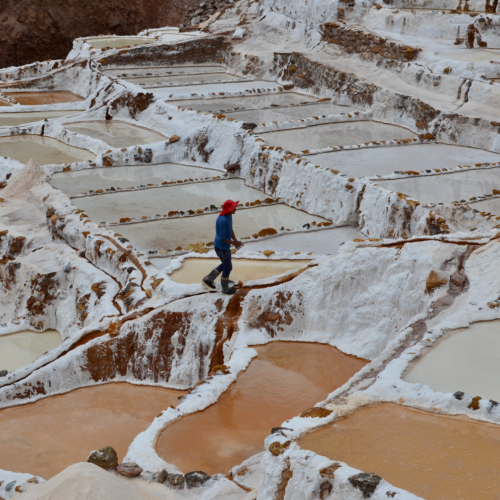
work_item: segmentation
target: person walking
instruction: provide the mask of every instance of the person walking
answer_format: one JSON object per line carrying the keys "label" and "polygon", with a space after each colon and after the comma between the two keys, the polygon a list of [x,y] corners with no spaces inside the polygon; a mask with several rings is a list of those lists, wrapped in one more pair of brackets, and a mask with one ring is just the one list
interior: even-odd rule
{"label": "person walking", "polygon": [[232,227],[232,216],[236,211],[239,201],[226,200],[222,206],[222,210],[216,222],[216,236],[214,242],[215,251],[221,262],[219,266],[211,271],[208,275],[203,278],[202,283],[212,289],[216,288],[214,281],[222,272],[221,282],[222,288],[222,293],[230,295],[235,293],[236,289],[230,287],[230,283],[229,276],[232,269],[231,254],[230,246],[233,244],[238,251],[243,245],[242,241],[237,240]]}

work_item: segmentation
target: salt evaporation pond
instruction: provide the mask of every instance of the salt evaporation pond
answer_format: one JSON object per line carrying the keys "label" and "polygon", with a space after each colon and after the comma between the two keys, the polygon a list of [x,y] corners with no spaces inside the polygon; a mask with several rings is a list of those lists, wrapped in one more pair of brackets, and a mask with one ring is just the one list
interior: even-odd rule
{"label": "salt evaporation pond", "polygon": [[453,201],[469,200],[469,198],[486,194],[491,194],[494,187],[500,189],[500,168],[475,170],[467,169],[466,171],[436,176],[414,176],[403,179],[382,181],[376,181],[380,186],[386,189],[403,193],[423,203],[439,202],[447,204]]}
{"label": "salt evaporation pond", "polygon": [[154,42],[154,38],[138,37],[104,37],[100,38],[95,38],[87,39],[84,41],[95,49],[108,48],[119,48],[127,46],[133,46],[147,44]]}
{"label": "salt evaporation pond", "polygon": [[[249,259],[242,259],[232,258],[233,268],[231,272],[231,280],[236,281],[240,280],[244,282],[251,280],[258,280],[280,275],[288,272],[303,269],[309,264],[310,260],[271,260]],[[177,283],[192,284],[200,283],[203,277],[220,264],[220,260],[213,258],[191,258],[183,260],[181,268],[173,272],[170,276],[171,280]]]}
{"label": "salt evaporation pond", "polygon": [[371,121],[355,121],[311,126],[312,127],[262,133],[258,134],[271,146],[278,146],[294,152],[338,146],[356,145],[372,141],[403,139],[414,137],[415,133],[402,127]]}
{"label": "salt evaporation pond", "polygon": [[160,435],[156,448],[159,456],[185,473],[200,469],[210,475],[217,473],[227,473],[231,468],[264,449],[263,442],[270,430],[326,398],[328,394],[345,383],[366,364],[364,360],[347,355],[328,345],[297,342],[276,342],[254,348],[258,351],[258,356],[219,399],[216,403],[203,411],[191,415],[187,415],[167,426]]}
{"label": "salt evaporation pond", "polygon": [[459,146],[439,144],[416,144],[411,145],[340,151],[304,156],[304,158],[317,165],[338,170],[346,174],[360,177],[391,174],[395,171],[420,171],[456,167],[460,165],[473,165],[477,163],[500,162],[500,155],[486,151]]}
{"label": "salt evaporation pond", "polygon": [[257,96],[248,96],[204,99],[189,99],[185,100],[167,101],[171,104],[200,111],[208,111],[216,113],[223,111],[243,109],[257,109],[269,107],[285,106],[307,104],[317,102],[318,98],[295,93],[287,92],[285,93],[279,93]]}
{"label": "salt evaporation pond", "polygon": [[470,207],[477,210],[481,212],[486,212],[491,213],[495,215],[500,215],[500,198],[490,198],[492,199],[483,200],[478,202],[470,203]]}
{"label": "salt evaporation pond", "polygon": [[306,435],[297,441],[301,447],[332,459],[344,462],[350,466],[366,472],[374,472],[396,487],[402,488],[428,500],[477,499],[487,495],[491,498],[497,498],[500,484],[500,462],[494,458],[500,456],[500,426],[472,420],[466,417],[446,416],[392,404],[381,404],[358,410],[347,418],[339,419],[316,431]]}
{"label": "salt evaporation pond", "polygon": [[470,327],[452,331],[445,335],[431,348],[411,364],[408,371],[403,377],[407,382],[424,384],[437,391],[446,393],[460,391],[484,398],[500,401],[500,387],[498,383],[500,376],[500,365],[498,361],[498,354],[500,350],[500,320],[474,323]]}
{"label": "salt evaporation pond", "polygon": [[137,435],[147,429],[156,416],[170,406],[177,406],[179,397],[187,392],[146,386],[137,386],[125,383],[109,383],[107,384],[77,389],[65,394],[49,397],[36,402],[0,410],[0,469],[33,474],[48,479],[74,463],[85,462],[90,452],[111,445],[117,452],[121,463],[131,443]]}
{"label": "salt evaporation pond", "polygon": [[459,49],[455,51],[445,52],[439,52],[435,54],[438,57],[445,59],[451,59],[459,61],[475,63],[484,62],[488,62],[491,60],[500,60],[500,51],[496,50],[472,49]]}
{"label": "salt evaporation pond", "polygon": [[[173,250],[179,247],[184,248],[190,244],[201,242],[213,242],[215,235],[215,224],[218,213],[196,216],[170,219],[115,226],[116,230],[131,241],[136,248],[144,250]],[[279,229],[283,226],[287,229],[294,229],[313,222],[327,222],[326,219],[308,214],[283,204],[259,207],[250,209],[240,210],[233,216],[233,227],[237,238],[250,237],[263,229],[270,228]]]}
{"label": "salt evaporation pond", "polygon": [[111,121],[99,122],[79,122],[65,125],[65,128],[73,132],[88,136],[97,139],[102,140],[110,146],[117,148],[126,147],[133,145],[140,145],[153,143],[166,140],[166,137],[150,130],[126,123]]}
{"label": "salt evaporation pond", "polygon": [[258,89],[278,92],[281,85],[275,82],[263,81],[249,81],[245,80],[234,82],[205,84],[199,85],[186,85],[181,87],[171,88],[162,88],[154,89],[153,92],[156,96],[161,97],[175,98],[177,96],[181,97],[187,95],[192,96],[193,94],[202,95],[212,93],[219,96],[221,92],[229,93],[240,92],[253,92],[258,93]]}
{"label": "salt evaporation pond", "polygon": [[68,110],[70,111],[55,111],[33,112],[2,113],[0,113],[0,126],[9,126],[7,127],[22,125],[22,124],[36,122],[42,120],[64,117],[81,113],[81,111]]}
{"label": "salt evaporation pond", "polygon": [[5,95],[14,99],[18,104],[25,105],[42,105],[62,103],[75,102],[83,101],[84,98],[71,92],[61,91],[28,91],[26,92],[4,92]]}
{"label": "salt evaporation pond", "polygon": [[185,66],[145,67],[123,67],[112,69],[107,69],[103,71],[106,75],[118,77],[143,76],[153,76],[174,75],[206,73],[224,73],[226,69],[222,66],[210,65],[200,65],[196,66],[190,65]]}
{"label": "salt evaporation pond", "polygon": [[73,162],[95,159],[95,155],[89,151],[73,147],[50,137],[31,135],[18,135],[16,136],[4,137],[0,138],[0,156],[10,157],[23,163],[27,163],[31,158],[40,165],[72,163]]}
{"label": "salt evaporation pond", "polygon": [[216,72],[218,73],[208,73],[183,75],[163,76],[133,77],[125,78],[125,80],[131,83],[139,85],[181,85],[193,83],[218,82],[225,81],[240,81],[243,79],[238,76],[226,73]]}
{"label": "salt evaporation pond", "polygon": [[281,108],[274,108],[250,110],[239,111],[227,113],[228,117],[243,121],[250,121],[258,124],[302,119],[313,117],[325,116],[342,113],[348,113],[352,111],[356,111],[354,108],[327,103],[318,103],[318,104],[295,106],[289,106]]}
{"label": "salt evaporation pond", "polygon": [[28,365],[37,359],[43,354],[57,347],[62,341],[60,334],[54,330],[47,330],[43,332],[35,332],[26,330],[19,332],[0,336],[0,370],[6,370],[10,372]]}
{"label": "salt evaporation pond", "polygon": [[120,188],[124,189],[149,184],[160,184],[166,181],[171,182],[179,180],[198,179],[203,179],[221,175],[223,172],[217,170],[172,163],[163,163],[165,164],[97,168],[68,172],[55,173],[50,180],[51,185],[69,195],[77,194],[99,189]]}
{"label": "salt evaporation pond", "polygon": [[246,186],[242,179],[229,179],[219,181],[167,186],[166,187],[128,192],[117,192],[106,194],[72,199],[72,203],[86,212],[92,220],[100,222],[116,222],[125,217],[135,218],[143,216],[166,215],[171,211],[184,211],[200,209],[214,205],[219,207],[228,199],[238,200],[242,203],[253,202],[260,198],[264,199],[266,194],[254,188]]}

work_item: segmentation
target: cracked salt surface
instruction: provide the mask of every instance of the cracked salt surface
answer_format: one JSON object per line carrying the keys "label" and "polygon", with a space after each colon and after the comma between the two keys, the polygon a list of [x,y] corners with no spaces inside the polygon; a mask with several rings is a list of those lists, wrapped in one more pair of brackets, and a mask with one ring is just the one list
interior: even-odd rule
{"label": "cracked salt surface", "polygon": [[409,170],[418,171],[456,167],[460,165],[473,165],[480,162],[500,162],[500,155],[487,151],[451,145],[437,144],[414,144],[414,145],[367,149],[351,150],[313,155],[308,155],[304,157],[313,163],[328,168],[334,168],[346,174],[360,177],[391,174],[395,171],[405,171]]}
{"label": "cracked salt surface", "polygon": [[[215,237],[215,224],[218,214],[208,214],[186,218],[179,218],[115,226],[116,230],[131,241],[136,248],[143,250],[173,250],[179,246],[184,247],[190,244],[201,242],[212,242]],[[289,229],[299,228],[306,224],[310,224],[314,221],[325,223],[326,219],[308,214],[285,205],[276,205],[240,210],[233,216],[233,227],[237,238],[249,237],[263,229],[270,228],[280,229],[282,227]]]}
{"label": "cracked salt surface", "polygon": [[319,149],[331,146],[342,146],[362,144],[366,142],[410,138],[418,134],[402,127],[371,121],[355,121],[320,125],[290,130],[283,130],[258,134],[271,146],[279,146],[285,149],[295,152],[314,149]]}
{"label": "cracked salt surface", "polygon": [[411,364],[403,378],[408,382],[428,385],[435,391],[447,393],[459,391],[465,392],[474,396],[500,401],[500,387],[498,383],[500,376],[500,366],[498,362],[498,354],[500,350],[500,320],[475,323],[466,328],[448,332],[431,348],[425,351]]}
{"label": "cracked salt surface", "polygon": [[[242,203],[253,202],[260,198],[264,199],[266,195],[257,189],[246,186],[243,180],[237,179],[230,179],[217,181],[168,186],[159,188],[129,192],[120,192],[72,199],[74,205],[86,211],[90,218],[96,222],[117,222],[124,217],[136,218],[146,215],[166,215],[171,211],[184,211],[200,209],[214,205],[219,208],[227,199],[238,200]],[[187,219],[185,223],[189,224],[191,219]]]}
{"label": "cracked salt surface", "polygon": [[499,461],[495,459],[500,453],[500,426],[488,423],[475,421],[468,418],[435,414],[393,404],[380,404],[359,409],[346,418],[336,420],[332,423],[299,439],[298,444],[303,448],[335,460],[341,461],[366,472],[374,472],[395,486],[409,491],[429,500],[481,499],[484,492],[496,499],[500,484],[500,470]]}
{"label": "cracked salt surface", "polygon": [[69,195],[85,193],[91,190],[115,188],[119,187],[123,189],[150,184],[160,184],[166,181],[209,178],[222,174],[217,170],[208,168],[196,167],[173,163],[154,164],[133,166],[108,167],[68,172],[61,172],[54,174],[50,180],[51,185]]}
{"label": "cracked salt surface", "polygon": [[218,400],[215,404],[204,410],[191,415],[187,415],[167,426],[160,435],[156,447],[159,455],[184,473],[194,470],[201,470],[209,474],[226,473],[235,465],[263,450],[263,440],[270,432],[272,427],[278,427],[287,419],[296,415],[322,400],[334,389],[341,386],[368,362],[364,360],[349,356],[328,345],[300,342],[274,342],[261,346],[254,346],[259,355]]}
{"label": "cracked salt surface", "polygon": [[101,140],[110,146],[117,148],[122,147],[127,147],[133,145],[140,145],[153,143],[166,140],[166,137],[150,130],[129,124],[112,121],[100,122],[78,122],[65,125],[65,128],[73,132],[77,133]]}
{"label": "cracked salt surface", "polygon": [[0,370],[7,370],[10,372],[27,365],[39,358],[44,353],[53,349],[59,345],[62,341],[60,334],[54,330],[47,330],[43,332],[35,332],[27,330],[0,336]]}
{"label": "cracked salt surface", "polygon": [[423,203],[449,203],[453,201],[468,200],[472,197],[480,196],[486,194],[492,194],[492,189],[500,189],[500,168],[494,168],[490,169],[471,170],[436,176],[413,176],[409,178],[383,181],[376,181],[381,187],[406,194]]}
{"label": "cracked salt surface", "polygon": [[81,113],[81,111],[73,111],[55,111],[33,112],[0,113],[0,126],[5,126],[10,127],[43,120],[69,116]]}
{"label": "cracked salt surface", "polygon": [[26,91],[24,92],[4,92],[4,95],[11,97],[18,103],[22,105],[43,105],[61,103],[84,101],[84,98],[71,92],[59,91]]}
{"label": "cracked salt surface", "polygon": [[33,135],[16,135],[18,136],[4,137],[0,137],[0,156],[10,157],[23,163],[27,163],[31,158],[40,165],[72,163],[78,161],[95,159],[95,155],[89,151],[73,147],[50,137],[44,137]]}

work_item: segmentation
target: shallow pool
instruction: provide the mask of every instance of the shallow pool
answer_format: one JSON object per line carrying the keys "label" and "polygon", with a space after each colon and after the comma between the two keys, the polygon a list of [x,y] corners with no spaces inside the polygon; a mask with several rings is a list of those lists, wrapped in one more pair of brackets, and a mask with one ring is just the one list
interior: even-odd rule
{"label": "shallow pool", "polygon": [[183,66],[167,66],[159,67],[155,66],[147,67],[123,67],[112,69],[107,69],[103,71],[107,75],[119,77],[132,76],[153,76],[176,75],[181,75],[205,73],[224,73],[226,69],[222,66],[212,65],[187,65]]}
{"label": "shallow pool", "polygon": [[128,46],[133,46],[147,44],[154,42],[154,38],[140,37],[104,37],[102,38],[94,38],[85,40],[89,45],[95,49],[108,48],[118,48]]}
{"label": "shallow pool", "polygon": [[500,486],[500,463],[492,457],[500,455],[500,426],[472,420],[465,417],[457,417],[421,411],[393,404],[380,404],[358,410],[347,418],[340,419],[299,439],[298,443],[302,448],[347,464],[365,472],[374,472],[395,486],[409,491],[425,499],[438,500],[475,499],[485,497],[495,498]]}
{"label": "shallow pool", "polygon": [[435,55],[440,58],[449,59],[473,63],[488,62],[491,60],[500,60],[500,50],[493,50],[477,49],[457,49],[456,51],[444,52],[439,52]]}
{"label": "shallow pool", "polygon": [[71,92],[59,91],[30,91],[28,92],[4,92],[4,94],[14,99],[18,103],[22,105],[43,105],[61,103],[84,101],[84,98]]}
{"label": "shallow pool", "polygon": [[161,76],[129,77],[125,78],[126,81],[134,84],[147,86],[150,85],[154,86],[157,85],[161,86],[190,84],[193,83],[221,82],[222,81],[239,81],[243,80],[242,78],[231,74],[218,72],[216,73],[207,73],[183,75]]}
{"label": "shallow pool", "polygon": [[363,360],[347,355],[328,345],[297,342],[274,342],[257,348],[258,356],[219,399],[216,403],[205,410],[191,415],[187,415],[167,426],[160,435],[156,448],[159,455],[185,473],[194,470],[201,470],[210,475],[217,473],[228,473],[231,468],[264,449],[263,442],[273,427],[278,427],[286,420],[295,416],[327,397],[329,393],[341,386],[367,363]]}
{"label": "shallow pool", "polygon": [[221,171],[217,170],[171,163],[164,164],[131,166],[109,167],[57,173],[52,176],[50,184],[69,195],[85,193],[91,190],[115,188],[119,187],[123,189],[150,184],[160,184],[166,181],[173,181],[191,179],[202,179],[222,175]]}
{"label": "shallow pool", "polygon": [[22,124],[35,122],[46,119],[50,119],[75,115],[80,113],[83,111],[73,111],[55,111],[33,112],[4,113],[0,113],[0,126],[9,126],[7,127],[22,125]]}
{"label": "shallow pool", "polygon": [[355,121],[350,122],[327,124],[295,129],[262,133],[258,134],[271,146],[280,146],[287,150],[297,152],[328,147],[356,145],[372,141],[403,139],[414,137],[415,133],[402,127],[371,121]]}
{"label": "shallow pool", "polygon": [[166,137],[151,130],[126,123],[110,121],[100,122],[78,122],[65,125],[65,128],[73,132],[88,136],[97,139],[102,140],[110,146],[117,148],[148,144],[166,140]]}
{"label": "shallow pool", "polygon": [[94,159],[95,155],[89,151],[73,147],[52,138],[33,135],[20,135],[0,138],[0,156],[6,156],[17,160],[23,163],[27,163],[31,158],[40,165],[53,164],[61,164]]}

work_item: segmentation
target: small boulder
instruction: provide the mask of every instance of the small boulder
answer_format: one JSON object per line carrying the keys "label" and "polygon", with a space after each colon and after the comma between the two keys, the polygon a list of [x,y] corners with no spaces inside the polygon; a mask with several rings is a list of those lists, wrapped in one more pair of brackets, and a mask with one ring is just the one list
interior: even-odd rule
{"label": "small boulder", "polygon": [[4,377],[7,376],[8,372],[7,370],[0,370],[0,377]]}
{"label": "small boulder", "polygon": [[374,492],[378,485],[382,479],[381,477],[373,473],[359,473],[349,478],[349,482],[355,487],[359,489],[363,494],[363,498],[369,498]]}
{"label": "small boulder", "polygon": [[168,474],[166,479],[166,483],[175,488],[179,488],[179,489],[184,487],[185,480],[185,476],[181,474]]}
{"label": "small boulder", "polygon": [[186,474],[185,477],[186,483],[188,488],[194,488],[200,486],[210,479],[209,475],[202,471],[193,471]]}
{"label": "small boulder", "polygon": [[115,450],[111,446],[107,446],[99,450],[92,451],[87,459],[87,462],[92,463],[99,466],[104,469],[110,469],[116,467],[118,463],[118,456]]}
{"label": "small boulder", "polygon": [[156,479],[157,481],[158,482],[162,484],[164,483],[168,476],[168,472],[164,469],[160,471]]}
{"label": "small boulder", "polygon": [[143,470],[140,466],[133,462],[129,462],[127,463],[123,463],[117,466],[116,471],[120,474],[129,477],[135,477],[141,474]]}

